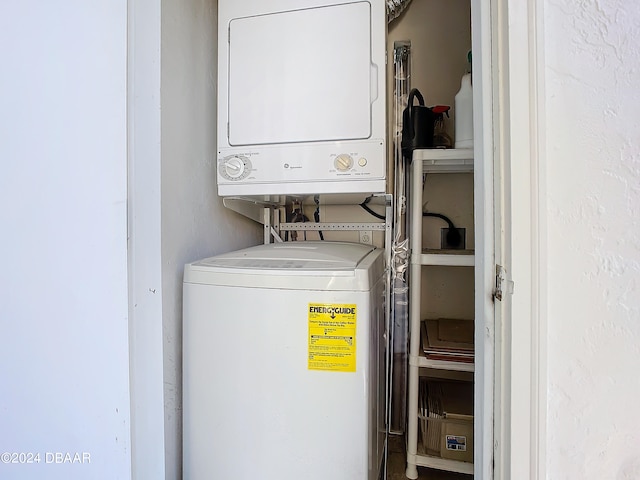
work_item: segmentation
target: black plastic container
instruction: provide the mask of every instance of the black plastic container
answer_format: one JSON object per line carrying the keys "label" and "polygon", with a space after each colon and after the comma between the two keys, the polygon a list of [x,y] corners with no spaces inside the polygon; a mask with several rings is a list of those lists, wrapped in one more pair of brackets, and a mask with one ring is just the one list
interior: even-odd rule
{"label": "black plastic container", "polygon": [[[408,104],[403,113],[403,125],[401,145],[403,157],[409,161],[411,161],[413,150],[424,148],[433,148],[434,140],[434,127],[436,115],[430,107],[425,106],[423,97],[419,90],[414,88],[410,92],[408,99]],[[418,99],[419,105],[413,105],[415,97]]]}

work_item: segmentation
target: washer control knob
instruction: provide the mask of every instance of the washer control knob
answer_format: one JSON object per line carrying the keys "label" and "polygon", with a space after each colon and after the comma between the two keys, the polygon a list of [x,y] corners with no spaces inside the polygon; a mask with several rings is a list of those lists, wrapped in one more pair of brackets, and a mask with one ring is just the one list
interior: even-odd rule
{"label": "washer control knob", "polygon": [[340,154],[335,158],[334,163],[336,170],[344,172],[350,170],[353,166],[354,161],[350,155],[346,154]]}

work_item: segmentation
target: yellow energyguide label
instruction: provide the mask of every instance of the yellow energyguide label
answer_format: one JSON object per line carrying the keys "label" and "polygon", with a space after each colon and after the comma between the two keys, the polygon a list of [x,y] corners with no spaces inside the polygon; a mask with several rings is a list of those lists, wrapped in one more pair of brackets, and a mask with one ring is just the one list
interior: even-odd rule
{"label": "yellow energyguide label", "polygon": [[352,372],[356,372],[356,323],[357,313],[355,304],[328,304],[308,303],[308,370],[318,370]]}

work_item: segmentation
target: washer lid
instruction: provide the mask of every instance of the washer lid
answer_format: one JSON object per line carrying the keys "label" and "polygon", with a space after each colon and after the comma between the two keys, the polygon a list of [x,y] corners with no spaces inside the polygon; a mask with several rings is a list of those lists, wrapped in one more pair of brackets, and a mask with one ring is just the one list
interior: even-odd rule
{"label": "washer lid", "polygon": [[208,258],[192,264],[192,267],[234,269],[306,271],[351,271],[357,269],[364,258],[376,249],[372,246],[354,243],[305,241],[307,242],[292,242],[261,245]]}

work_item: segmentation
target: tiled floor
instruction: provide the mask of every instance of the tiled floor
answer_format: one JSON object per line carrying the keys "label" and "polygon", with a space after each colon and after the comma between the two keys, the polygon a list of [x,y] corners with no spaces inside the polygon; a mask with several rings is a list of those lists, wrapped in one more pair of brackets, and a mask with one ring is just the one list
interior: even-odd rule
{"label": "tiled floor", "polygon": [[[389,436],[389,451],[387,475],[387,480],[407,480],[405,475],[406,461],[406,456],[404,444],[404,436]],[[473,480],[473,476],[440,471],[421,467],[418,467],[419,475],[419,480]]]}

